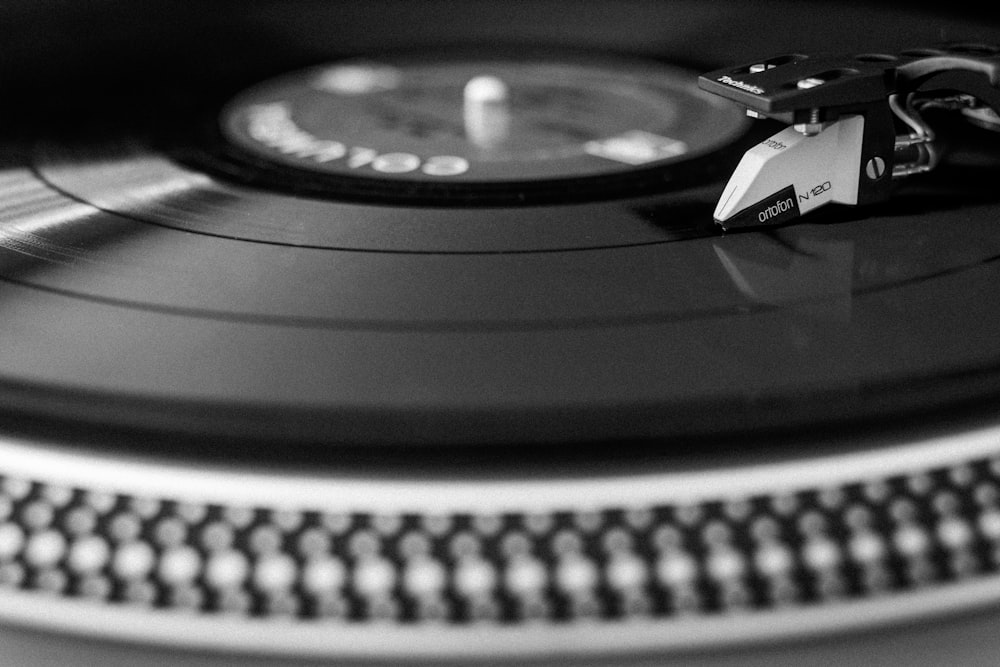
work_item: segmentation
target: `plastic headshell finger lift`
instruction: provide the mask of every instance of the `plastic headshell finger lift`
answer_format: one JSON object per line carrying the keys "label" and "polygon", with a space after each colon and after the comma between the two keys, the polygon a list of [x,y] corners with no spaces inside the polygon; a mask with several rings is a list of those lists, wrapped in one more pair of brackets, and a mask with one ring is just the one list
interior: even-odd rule
{"label": "plastic headshell finger lift", "polygon": [[898,55],[868,54],[831,57],[792,54],[706,73],[699,78],[701,88],[744,105],[750,117],[775,119],[791,126],[747,151],[725,188],[714,213],[715,222],[724,230],[782,225],[829,202],[859,206],[888,199],[893,180],[934,169],[938,159],[934,133],[920,114],[930,106],[959,110],[976,123],[1000,129],[1000,47],[954,43],[940,48],[907,51]]}

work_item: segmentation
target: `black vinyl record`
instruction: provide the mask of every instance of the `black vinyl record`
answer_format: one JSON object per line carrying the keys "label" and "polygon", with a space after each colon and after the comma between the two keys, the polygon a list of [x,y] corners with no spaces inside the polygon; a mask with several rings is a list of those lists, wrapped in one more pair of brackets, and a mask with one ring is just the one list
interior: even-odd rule
{"label": "black vinyl record", "polygon": [[[95,68],[81,93],[68,85],[57,106],[32,91],[24,93],[6,152],[3,271],[19,331],[4,348],[2,386],[12,408],[111,425],[355,444],[572,442],[714,434],[908,414],[993,393],[997,362],[989,285],[994,258],[991,180],[997,140],[990,130],[972,130],[934,178],[912,179],[887,206],[826,211],[798,227],[724,237],[711,225],[711,209],[740,152],[775,128],[767,120],[752,126],[736,106],[696,89],[696,69],[669,61],[672,54],[616,53],[606,46],[577,45],[571,60],[556,47],[451,47],[458,55],[383,43],[369,53],[334,55],[253,81],[235,65],[223,81],[199,81],[184,58],[168,59],[124,85]],[[503,148],[477,144],[461,133],[461,87],[478,72],[499,72],[515,91]],[[902,11],[915,28],[886,50],[937,36]],[[461,163],[464,173],[433,174],[437,152]],[[694,62],[717,56],[707,47],[683,52]],[[271,132],[269,145],[246,132]]]}

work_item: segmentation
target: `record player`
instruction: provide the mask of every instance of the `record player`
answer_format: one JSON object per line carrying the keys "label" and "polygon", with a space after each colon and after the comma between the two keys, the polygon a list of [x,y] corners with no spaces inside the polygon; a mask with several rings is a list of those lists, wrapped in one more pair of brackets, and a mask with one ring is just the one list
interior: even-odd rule
{"label": "record player", "polygon": [[50,1],[6,4],[0,192],[0,658],[13,664],[271,664],[699,664],[989,664],[1000,605],[1000,262],[1000,120],[1000,24],[983,10],[840,2],[697,3],[667,0],[377,1],[315,0],[134,4],[108,0],[80,5]]}

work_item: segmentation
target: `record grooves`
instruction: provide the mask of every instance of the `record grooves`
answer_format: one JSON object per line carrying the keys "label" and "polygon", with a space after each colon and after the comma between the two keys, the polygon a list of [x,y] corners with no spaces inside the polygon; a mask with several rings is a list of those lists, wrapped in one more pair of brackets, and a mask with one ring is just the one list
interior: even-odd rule
{"label": "record grooves", "polygon": [[740,106],[698,88],[699,73],[776,54],[847,50],[874,61],[942,38],[1000,43],[1000,25],[972,14],[823,2],[724,3],[711,11],[693,3],[586,0],[571,12],[561,0],[518,3],[517,13],[484,2],[224,2],[196,11],[166,7],[52,48],[28,48],[28,35],[66,36],[77,15],[126,12],[117,0],[95,9],[45,12],[17,2],[0,14],[26,30],[1,71],[16,102],[0,133],[0,660],[80,652],[95,660],[299,664],[309,661],[636,664],[836,661],[858,641],[888,663],[936,632],[950,649],[961,617],[994,619],[1000,600],[1000,226],[1000,138],[990,115],[956,96],[921,116],[946,142],[935,170],[895,182],[888,202],[832,207],[771,229],[721,232],[712,212],[742,155],[785,127],[782,117],[751,121]]}

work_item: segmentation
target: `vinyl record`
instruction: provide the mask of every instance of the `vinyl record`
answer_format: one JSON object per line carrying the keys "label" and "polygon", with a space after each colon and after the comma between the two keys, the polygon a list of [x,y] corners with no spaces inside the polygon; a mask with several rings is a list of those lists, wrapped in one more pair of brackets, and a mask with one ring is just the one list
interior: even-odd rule
{"label": "vinyl record", "polygon": [[[609,79],[611,64],[572,66],[541,59],[502,62],[447,60],[408,71],[394,65],[325,64],[239,95],[207,117],[175,111],[140,115],[132,104],[73,117],[69,134],[35,138],[5,178],[5,279],[55,303],[16,299],[21,327],[70,335],[39,365],[35,336],[6,348],[6,386],[52,389],[71,398],[42,406],[75,407],[109,420],[218,435],[235,431],[363,444],[551,442],[693,435],[907,414],[993,388],[998,359],[988,291],[999,247],[993,240],[991,177],[997,156],[995,134],[976,128],[931,179],[904,184],[893,202],[876,209],[823,211],[809,224],[763,233],[721,235],[710,221],[719,186],[709,175],[730,167],[762,128],[748,128],[740,110],[695,89],[693,72],[660,71],[657,79],[635,63],[616,63],[635,76],[623,96],[661,95],[673,105],[663,110],[649,101],[649,121],[606,127],[613,103],[588,93],[595,77]],[[479,70],[523,73],[524,133],[552,146],[532,152],[515,146],[506,154],[447,138],[414,136],[418,116],[381,118],[433,82],[424,104],[453,125],[462,121],[461,85]],[[341,157],[315,162],[316,143],[289,153],[307,132],[297,127],[252,151],[247,110],[290,105],[295,93],[307,119],[329,97],[369,115],[332,144]],[[399,88],[362,94],[315,91],[309,81],[361,68],[395,71]],[[408,157],[416,150],[485,155],[463,174],[436,177],[417,165],[378,163],[378,155],[405,162]],[[538,103],[551,89],[533,79],[536,68],[563,67],[582,80],[556,89],[565,99]],[[216,122],[235,146],[223,150],[197,131],[181,142],[176,129]],[[599,154],[613,143],[654,152],[649,164],[633,165]],[[578,128],[542,129],[544,117],[563,118],[574,103]],[[649,142],[669,134],[684,153],[660,157]],[[670,94],[642,88],[655,78]]]}

